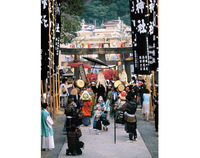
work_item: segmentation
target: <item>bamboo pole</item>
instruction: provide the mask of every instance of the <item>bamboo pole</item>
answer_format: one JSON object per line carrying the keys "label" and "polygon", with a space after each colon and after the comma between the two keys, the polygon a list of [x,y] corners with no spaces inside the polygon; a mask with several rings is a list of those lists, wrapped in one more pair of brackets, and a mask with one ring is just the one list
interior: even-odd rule
{"label": "bamboo pole", "polygon": [[59,68],[58,70],[58,90],[59,88],[58,93],[58,108],[60,111],[60,79]]}
{"label": "bamboo pole", "polygon": [[[153,98],[155,95],[155,84],[154,71],[152,71],[152,80],[153,92]],[[153,104],[154,110],[155,108],[155,104]]]}
{"label": "bamboo pole", "polygon": [[50,10],[50,0],[48,0],[48,6],[49,20],[49,59],[50,57],[49,64],[49,75],[50,89],[50,115],[52,116],[53,115],[52,108],[52,104],[51,91],[52,87],[51,80],[51,33],[50,35],[51,31],[51,25]]}
{"label": "bamboo pole", "polygon": [[54,67],[55,65],[54,58],[55,46],[54,48],[55,34],[55,20],[54,15],[55,17],[55,13],[54,6],[55,8],[54,4],[54,0],[52,4],[53,6],[52,13],[53,21],[52,19],[53,23],[53,39],[52,37],[53,41],[53,60],[52,58],[53,64],[53,69],[52,67],[53,71],[53,119],[55,119],[56,110],[55,103],[55,78],[54,69],[55,71]]}
{"label": "bamboo pole", "polygon": [[[150,80],[150,75],[146,75],[146,78],[147,88],[149,91],[150,96],[151,95],[151,91]],[[149,108],[149,112],[151,115],[152,116],[153,116],[152,105],[152,101],[150,98]]]}
{"label": "bamboo pole", "polygon": [[46,97],[46,102],[48,106],[48,89],[47,85],[48,87],[47,80],[45,80],[45,85]]}
{"label": "bamboo pole", "polygon": [[43,81],[41,79],[41,89],[42,101],[42,105],[44,103],[43,90]]}
{"label": "bamboo pole", "polygon": [[58,93],[57,88],[58,90],[57,85],[58,87],[57,80],[57,76],[58,78],[57,71],[57,65],[56,68],[56,114],[58,111]]}

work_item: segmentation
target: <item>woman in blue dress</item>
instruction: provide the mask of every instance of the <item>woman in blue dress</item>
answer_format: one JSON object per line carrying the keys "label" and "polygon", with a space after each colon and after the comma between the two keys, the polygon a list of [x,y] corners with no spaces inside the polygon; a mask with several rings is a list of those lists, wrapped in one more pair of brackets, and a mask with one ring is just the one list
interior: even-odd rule
{"label": "woman in blue dress", "polygon": [[149,121],[148,117],[149,113],[150,98],[152,96],[149,94],[149,90],[147,89],[144,90],[143,99],[142,112],[144,120],[145,120],[145,116],[146,118],[146,120]]}

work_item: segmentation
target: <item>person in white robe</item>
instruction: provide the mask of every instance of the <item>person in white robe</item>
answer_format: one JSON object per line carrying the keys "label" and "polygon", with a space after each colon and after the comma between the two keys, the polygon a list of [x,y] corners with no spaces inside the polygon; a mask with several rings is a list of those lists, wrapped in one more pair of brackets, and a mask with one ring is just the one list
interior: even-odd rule
{"label": "person in white robe", "polygon": [[48,108],[47,103],[43,103],[42,105],[42,109],[43,109],[41,112],[41,146],[42,150],[53,150],[55,147],[54,143],[54,139],[53,134],[54,136],[53,128],[52,126],[54,122],[53,121],[50,116],[49,111],[48,113]]}

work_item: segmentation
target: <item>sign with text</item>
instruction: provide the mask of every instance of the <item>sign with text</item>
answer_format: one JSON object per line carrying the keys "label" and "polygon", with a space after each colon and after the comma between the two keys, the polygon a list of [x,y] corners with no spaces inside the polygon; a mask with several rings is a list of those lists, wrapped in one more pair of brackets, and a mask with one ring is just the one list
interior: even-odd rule
{"label": "sign with text", "polygon": [[130,12],[131,18],[132,38],[132,42],[134,61],[134,73],[137,74],[150,74],[149,63],[149,52],[148,35],[147,10],[146,3],[147,5],[146,0],[130,0]]}

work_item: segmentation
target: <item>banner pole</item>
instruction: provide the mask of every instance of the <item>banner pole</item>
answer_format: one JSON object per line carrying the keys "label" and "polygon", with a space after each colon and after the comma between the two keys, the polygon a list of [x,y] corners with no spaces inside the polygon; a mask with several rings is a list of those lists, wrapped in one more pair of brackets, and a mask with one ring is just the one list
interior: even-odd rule
{"label": "banner pole", "polygon": [[58,90],[59,88],[58,93],[58,108],[60,111],[60,80],[59,67],[58,69]]}
{"label": "banner pole", "polygon": [[44,103],[43,90],[43,81],[41,79],[41,89],[42,101],[42,105]]}
{"label": "banner pole", "polygon": [[53,41],[53,60],[52,58],[53,64],[53,69],[52,67],[53,71],[53,119],[55,119],[56,112],[55,101],[55,73],[54,75],[55,68],[54,70],[55,63],[54,59],[55,53],[54,55],[55,50],[54,52],[55,48],[55,44],[54,46],[55,38],[55,20],[54,15],[55,17],[55,13],[54,6],[55,8],[54,1],[54,0],[53,1],[52,6],[53,4],[52,14],[53,20],[52,18],[53,24],[53,30],[52,28],[53,32],[53,39],[52,37]]}
{"label": "banner pole", "polygon": [[50,9],[50,0],[48,0],[48,6],[49,20],[49,75],[50,89],[50,112],[51,118],[53,114],[52,109],[52,104],[51,91],[52,87],[51,80],[51,34],[50,36],[51,28],[51,24]]}
{"label": "banner pole", "polygon": [[55,81],[56,87],[56,114],[58,111],[58,100],[57,87],[58,83],[57,85],[57,65],[56,68],[56,83]]}
{"label": "banner pole", "polygon": [[46,94],[46,102],[48,106],[48,89],[47,85],[48,87],[47,80],[45,80],[45,84]]}
{"label": "banner pole", "polygon": [[[155,95],[155,84],[154,71],[152,71],[152,80],[153,92],[153,98]],[[153,102],[153,106],[155,110],[155,106]]]}

